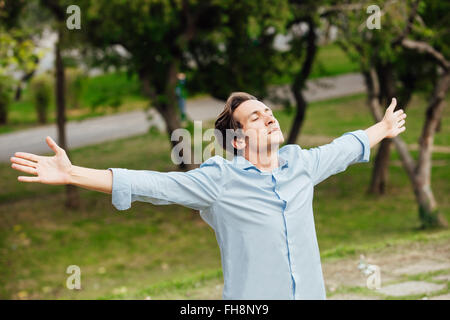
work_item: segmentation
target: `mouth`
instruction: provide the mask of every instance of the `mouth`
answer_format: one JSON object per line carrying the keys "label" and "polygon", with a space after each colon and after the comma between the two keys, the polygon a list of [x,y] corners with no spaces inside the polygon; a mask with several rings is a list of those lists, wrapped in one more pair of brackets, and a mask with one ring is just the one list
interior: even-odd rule
{"label": "mouth", "polygon": [[273,132],[280,131],[280,129],[279,128],[275,128],[271,130],[268,134],[272,134]]}

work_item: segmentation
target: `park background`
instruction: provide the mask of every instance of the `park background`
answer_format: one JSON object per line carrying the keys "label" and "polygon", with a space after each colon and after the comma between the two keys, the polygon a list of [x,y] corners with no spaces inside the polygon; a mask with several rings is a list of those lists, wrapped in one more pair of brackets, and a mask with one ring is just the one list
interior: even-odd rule
{"label": "park background", "polygon": [[[229,93],[236,91],[251,92],[274,109],[287,143],[299,143],[303,149],[325,144],[344,133],[373,126],[394,96],[407,114],[406,131],[394,139],[386,139],[371,150],[370,163],[352,165],[344,172],[329,178],[316,187],[313,207],[328,299],[449,299],[450,241],[449,163],[450,159],[449,67],[450,5],[440,1],[244,1],[72,1],[57,0],[1,1],[0,6],[0,271],[0,299],[220,299],[223,282],[219,250],[214,233],[195,211],[177,205],[163,206],[135,202],[128,211],[118,211],[111,205],[111,196],[75,187],[19,183],[8,159],[17,151],[53,155],[43,139],[50,134],[67,152],[74,165],[100,169],[111,167],[164,171],[193,169],[190,164],[175,165],[171,160],[170,132],[183,126],[193,133],[195,120],[203,120],[203,129],[211,128]],[[188,121],[181,120],[175,88],[181,71],[186,74],[187,109]],[[381,270],[382,288],[375,291],[366,287],[367,276],[358,267],[363,263],[377,265]],[[81,290],[68,290],[66,267],[77,264],[81,270]],[[374,3],[380,10],[380,25],[377,29],[376,11],[366,11]],[[77,22],[77,8],[66,9],[76,3],[81,17]]]}

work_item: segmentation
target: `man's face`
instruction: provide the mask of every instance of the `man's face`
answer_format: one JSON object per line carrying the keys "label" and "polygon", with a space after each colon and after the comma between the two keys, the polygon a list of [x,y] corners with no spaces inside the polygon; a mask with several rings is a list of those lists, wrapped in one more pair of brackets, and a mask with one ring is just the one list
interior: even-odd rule
{"label": "man's face", "polygon": [[245,145],[237,143],[237,148],[247,147],[256,152],[260,152],[267,149],[277,147],[285,141],[278,122],[274,117],[271,109],[261,102],[257,100],[247,100],[239,105],[234,112],[233,115],[238,122],[243,126],[243,131],[246,137]]}

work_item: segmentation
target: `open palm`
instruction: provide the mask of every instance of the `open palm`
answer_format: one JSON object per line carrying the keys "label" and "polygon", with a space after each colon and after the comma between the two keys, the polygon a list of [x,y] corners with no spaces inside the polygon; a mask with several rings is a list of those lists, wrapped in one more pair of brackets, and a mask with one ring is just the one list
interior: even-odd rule
{"label": "open palm", "polygon": [[407,116],[402,109],[400,109],[394,112],[397,102],[395,98],[393,98],[391,104],[386,110],[385,114],[382,121],[385,123],[388,130],[387,138],[393,138],[402,132],[406,130],[405,123],[405,119]]}
{"label": "open palm", "polygon": [[37,182],[54,185],[68,184],[72,165],[64,150],[57,145],[53,139],[47,136],[46,141],[50,148],[55,152],[55,156],[39,156],[34,154],[23,152],[17,152],[10,159],[12,163],[11,167],[19,171],[35,175],[36,176],[19,176],[17,181],[28,182]]}

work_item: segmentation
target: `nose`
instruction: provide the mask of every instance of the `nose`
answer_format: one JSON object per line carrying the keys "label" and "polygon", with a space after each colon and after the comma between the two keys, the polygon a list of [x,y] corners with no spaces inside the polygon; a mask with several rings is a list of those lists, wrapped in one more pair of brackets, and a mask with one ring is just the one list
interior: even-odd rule
{"label": "nose", "polygon": [[266,119],[265,123],[267,127],[268,126],[274,123],[275,123],[275,117],[274,119],[273,115],[268,115],[267,114]]}

